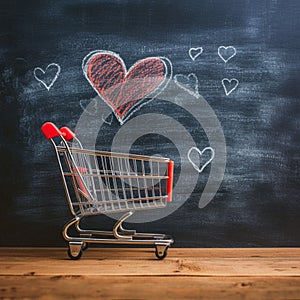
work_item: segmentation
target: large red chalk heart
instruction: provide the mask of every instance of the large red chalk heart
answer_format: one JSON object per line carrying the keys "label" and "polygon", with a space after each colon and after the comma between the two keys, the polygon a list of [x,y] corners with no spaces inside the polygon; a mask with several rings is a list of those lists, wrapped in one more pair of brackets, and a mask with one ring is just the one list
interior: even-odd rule
{"label": "large red chalk heart", "polygon": [[156,57],[151,57],[137,61],[127,72],[125,64],[121,58],[116,53],[105,51],[97,51],[88,55],[83,62],[83,70],[86,77],[89,82],[99,95],[113,110],[117,118],[122,124],[136,107],[143,103],[146,98],[154,98],[165,86],[168,73],[168,67],[164,58]]}

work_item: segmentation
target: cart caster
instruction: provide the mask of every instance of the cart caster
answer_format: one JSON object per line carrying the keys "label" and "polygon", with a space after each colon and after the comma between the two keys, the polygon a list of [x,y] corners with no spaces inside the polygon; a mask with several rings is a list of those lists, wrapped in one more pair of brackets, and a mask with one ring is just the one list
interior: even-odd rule
{"label": "cart caster", "polygon": [[165,258],[167,255],[169,246],[167,245],[156,245],[155,248],[155,254],[157,258],[161,260]]}
{"label": "cart caster", "polygon": [[82,247],[83,247],[83,243],[81,242],[71,242],[69,243],[68,256],[73,260],[79,260],[81,257],[83,252]]}
{"label": "cart caster", "polygon": [[81,250],[84,251],[88,249],[89,248],[89,244],[85,242],[84,241],[81,247]]}
{"label": "cart caster", "polygon": [[[90,243],[86,242],[83,241],[82,243],[81,250],[84,251],[88,249],[89,248],[89,244]],[[92,236],[92,234],[80,234],[80,238],[84,239],[85,238],[91,238]]]}

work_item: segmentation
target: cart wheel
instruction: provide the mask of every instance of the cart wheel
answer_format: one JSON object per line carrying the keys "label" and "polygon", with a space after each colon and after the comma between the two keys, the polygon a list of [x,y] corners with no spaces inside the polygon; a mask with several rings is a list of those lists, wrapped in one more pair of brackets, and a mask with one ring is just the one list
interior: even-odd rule
{"label": "cart wheel", "polygon": [[158,245],[160,246],[156,246],[155,253],[156,257],[161,260],[165,258],[166,257],[168,253],[168,248],[170,247],[166,246],[164,246]]}
{"label": "cart wheel", "polygon": [[82,244],[81,250],[84,251],[88,249],[89,248],[89,244],[85,242]]}
{"label": "cart wheel", "polygon": [[81,258],[83,251],[81,250],[77,253],[76,254],[72,253],[72,252],[69,247],[68,251],[68,255],[70,259],[75,260],[79,260]]}

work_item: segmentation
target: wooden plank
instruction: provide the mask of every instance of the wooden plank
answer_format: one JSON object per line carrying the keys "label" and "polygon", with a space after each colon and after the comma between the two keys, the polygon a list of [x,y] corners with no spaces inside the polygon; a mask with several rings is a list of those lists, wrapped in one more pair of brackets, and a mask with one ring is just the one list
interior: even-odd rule
{"label": "wooden plank", "polygon": [[182,249],[170,248],[168,257],[163,262],[155,258],[153,249],[103,248],[93,248],[86,251],[80,261],[73,261],[68,259],[65,248],[0,248],[0,299],[14,298],[65,299],[73,298],[84,299],[212,299],[300,299],[300,248],[248,249]]}
{"label": "wooden plank", "polygon": [[238,262],[237,259],[188,259],[190,258],[174,259],[170,258],[163,261],[155,260],[138,260],[134,263],[132,260],[120,259],[94,259],[83,258],[79,261],[63,260],[37,259],[30,262],[14,261],[1,263],[0,275],[26,275],[30,274],[43,275],[75,275],[79,274],[88,275],[139,275],[153,275],[158,276],[169,275],[212,276],[300,276],[300,259],[296,260],[272,259],[240,259]]}
{"label": "wooden plank", "polygon": [[175,277],[164,277],[150,276],[146,277],[126,276],[90,276],[79,275],[75,276],[0,276],[0,299],[30,299],[34,298],[43,299],[130,299],[228,299],[264,299],[268,300],[281,299],[300,299],[300,277],[286,277],[282,278],[260,277],[186,277],[179,276]]}
{"label": "wooden plank", "polygon": [[[247,257],[285,257],[300,257],[300,248],[290,248],[286,247],[278,248],[171,248],[169,250],[168,257],[200,257],[204,258],[209,257],[226,257],[230,258],[240,257],[238,258]],[[0,259],[7,257],[43,257],[48,256],[54,258],[60,256],[65,257],[67,247],[63,248],[27,247],[0,247]],[[120,258],[120,254],[124,258],[145,259],[153,254],[153,248],[132,248],[128,247],[124,248],[98,248],[90,247],[88,251],[99,258]]]}
{"label": "wooden plank", "polygon": [[[299,249],[278,249],[273,251],[264,249],[260,250],[231,249],[230,254],[227,249],[222,250],[208,249],[206,253],[203,249],[170,249],[168,257],[162,261],[156,259],[153,250],[145,249],[91,249],[87,250],[79,261],[73,261],[67,258],[66,249],[1,249],[0,266],[0,275],[49,275],[53,276],[64,275],[72,276],[77,275],[119,275],[128,276],[132,275],[141,276],[213,276],[271,276],[275,277],[292,276],[300,276],[300,254]],[[187,256],[183,256],[185,252]]]}

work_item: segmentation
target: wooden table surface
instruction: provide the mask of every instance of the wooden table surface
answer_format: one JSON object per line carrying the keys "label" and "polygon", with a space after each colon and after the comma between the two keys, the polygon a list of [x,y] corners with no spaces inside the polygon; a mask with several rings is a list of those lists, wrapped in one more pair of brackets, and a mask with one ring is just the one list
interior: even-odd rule
{"label": "wooden table surface", "polygon": [[0,299],[72,299],[76,298],[85,299],[95,298],[100,299],[273,299],[300,299],[300,248],[290,248],[212,249],[204,248],[200,249],[170,248],[167,258],[163,260],[156,260],[153,249],[140,249],[124,248],[126,249],[91,248],[85,251],[81,259],[76,261],[68,259],[65,248],[7,248],[1,247],[0,252]]}

